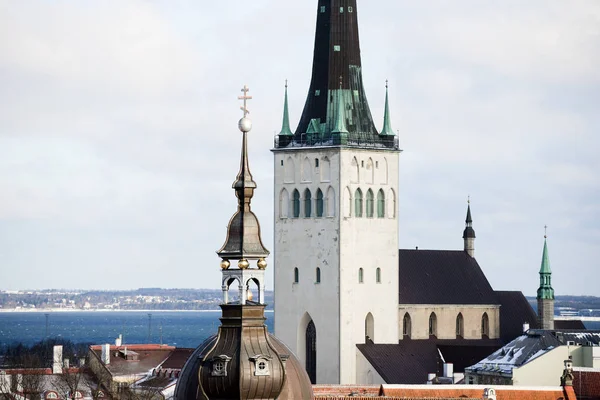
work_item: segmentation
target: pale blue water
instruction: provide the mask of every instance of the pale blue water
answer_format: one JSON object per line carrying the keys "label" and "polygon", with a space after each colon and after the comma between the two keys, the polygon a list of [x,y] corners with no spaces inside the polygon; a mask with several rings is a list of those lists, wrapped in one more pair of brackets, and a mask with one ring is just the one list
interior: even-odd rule
{"label": "pale blue water", "polygon": [[[90,343],[95,344],[112,343],[119,334],[123,334],[123,343],[139,344],[148,343],[160,343],[162,330],[162,343],[181,347],[196,348],[204,339],[217,332],[220,321],[221,312],[197,311],[187,311],[151,312],[151,336],[149,341],[149,323],[148,312],[104,312],[61,312],[49,313],[48,324],[48,337],[60,337],[70,340],[75,343]],[[46,318],[43,312],[1,312],[0,317],[0,349],[8,344],[20,342],[26,345],[30,345],[46,338]],[[273,313],[266,311],[268,331],[273,332]]]}

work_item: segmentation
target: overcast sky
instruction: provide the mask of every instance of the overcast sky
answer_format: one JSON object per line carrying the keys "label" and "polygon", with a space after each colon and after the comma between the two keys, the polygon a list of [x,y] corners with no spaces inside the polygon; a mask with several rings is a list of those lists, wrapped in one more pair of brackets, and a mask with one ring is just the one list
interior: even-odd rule
{"label": "overcast sky", "polygon": [[[284,81],[289,78],[290,114],[294,130],[301,113],[310,80],[317,1],[243,0],[213,1],[56,1],[0,0],[0,289],[37,288],[125,289],[141,287],[220,288],[219,260],[215,253],[224,242],[227,222],[237,206],[231,184],[237,174],[241,136],[237,129],[239,88],[248,83],[254,98],[250,104],[254,128],[250,135],[250,167],[259,186],[252,205],[262,224],[264,243],[273,251],[273,171],[272,138],[281,126]],[[598,280],[600,253],[600,1],[533,0],[473,1],[359,0],[358,6],[364,79],[369,103],[378,127],[382,126],[385,79],[389,79],[393,128],[400,131],[399,227],[401,248],[461,249],[467,198],[471,194],[477,259],[495,290],[520,290],[532,296],[537,288],[545,224],[549,225],[549,251],[556,294],[600,295]],[[267,287],[272,288],[272,264]]]}

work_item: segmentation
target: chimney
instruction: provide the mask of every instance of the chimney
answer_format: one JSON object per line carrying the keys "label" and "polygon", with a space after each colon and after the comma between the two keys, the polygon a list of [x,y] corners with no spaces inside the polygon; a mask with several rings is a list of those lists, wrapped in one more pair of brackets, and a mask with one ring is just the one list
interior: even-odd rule
{"label": "chimney", "polygon": [[102,346],[102,351],[101,358],[102,362],[106,365],[109,365],[110,363],[110,344],[105,344],[103,345]]}
{"label": "chimney", "polygon": [[571,358],[568,359],[564,361],[564,366],[565,368],[563,374],[561,378],[561,386],[573,386],[574,375],[573,372],[573,363],[571,359]]}
{"label": "chimney", "polygon": [[525,334],[529,331],[530,327],[529,323],[527,322],[526,321],[523,325],[523,333]]}
{"label": "chimney", "polygon": [[453,378],[454,372],[453,367],[453,363],[444,363],[443,370],[444,377],[449,378]]}
{"label": "chimney", "polygon": [[63,366],[65,369],[69,369],[70,365],[70,360],[67,358],[65,358],[63,362]]}
{"label": "chimney", "polygon": [[436,374],[434,373],[430,373],[428,374],[427,383],[428,385],[432,385],[435,378],[436,378]]}
{"label": "chimney", "polygon": [[493,388],[485,388],[484,391],[483,396],[483,400],[496,400],[496,390]]}
{"label": "chimney", "polygon": [[55,345],[53,348],[53,362],[52,373],[55,374],[60,374],[64,371],[62,371],[63,361],[63,346],[61,345]]}
{"label": "chimney", "polygon": [[122,345],[122,334],[119,334],[118,338],[116,338],[115,343],[116,346],[119,347]]}

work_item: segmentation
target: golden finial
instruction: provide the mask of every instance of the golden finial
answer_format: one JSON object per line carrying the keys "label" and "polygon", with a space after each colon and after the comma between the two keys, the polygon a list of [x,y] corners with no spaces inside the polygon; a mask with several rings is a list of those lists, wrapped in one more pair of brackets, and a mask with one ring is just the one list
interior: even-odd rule
{"label": "golden finial", "polygon": [[267,263],[265,259],[263,258],[261,258],[257,263],[258,268],[262,270],[266,269],[267,265]]}
{"label": "golden finial", "polygon": [[249,263],[248,260],[244,259],[242,259],[238,261],[238,267],[243,270],[248,268],[249,267]]}
{"label": "golden finial", "polygon": [[226,270],[229,269],[230,265],[230,262],[228,260],[224,259],[223,259],[220,264],[220,266],[222,270]]}

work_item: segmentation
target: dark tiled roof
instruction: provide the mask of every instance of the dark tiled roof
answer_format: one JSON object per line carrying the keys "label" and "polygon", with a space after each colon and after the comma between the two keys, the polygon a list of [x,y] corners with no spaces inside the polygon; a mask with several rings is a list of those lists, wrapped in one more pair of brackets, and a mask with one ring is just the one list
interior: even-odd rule
{"label": "dark tiled roof", "polygon": [[574,368],[573,374],[574,376],[573,387],[578,399],[595,400],[600,400],[600,371],[586,368]]}
{"label": "dark tiled roof", "polygon": [[534,329],[538,328],[537,315],[521,291],[495,291],[496,297],[501,305],[500,310],[500,335],[503,342],[507,343],[522,335],[524,323],[529,323],[530,329]]}
{"label": "dark tiled roof", "polygon": [[426,384],[428,373],[442,374],[443,362],[440,358],[440,352],[444,358],[445,362],[454,363],[454,372],[462,372],[467,366],[498,349],[502,344],[497,340],[464,340],[460,339],[454,340],[443,340],[432,339],[428,340],[401,340],[399,344],[358,344],[358,348],[383,379],[388,383],[401,384]]}
{"label": "dark tiled roof", "polygon": [[586,330],[586,328],[584,324],[581,320],[555,320],[554,323],[554,328],[557,330]]}
{"label": "dark tiled roof", "polygon": [[185,364],[188,359],[194,351],[196,349],[182,348],[176,348],[169,356],[161,366],[161,368],[166,369],[170,369],[181,370]]}
{"label": "dark tiled roof", "polygon": [[494,292],[482,271],[476,260],[463,251],[433,250],[401,250],[399,252],[399,304],[498,304]]}

